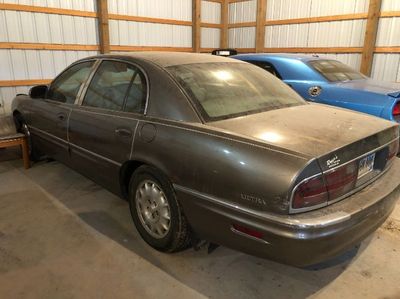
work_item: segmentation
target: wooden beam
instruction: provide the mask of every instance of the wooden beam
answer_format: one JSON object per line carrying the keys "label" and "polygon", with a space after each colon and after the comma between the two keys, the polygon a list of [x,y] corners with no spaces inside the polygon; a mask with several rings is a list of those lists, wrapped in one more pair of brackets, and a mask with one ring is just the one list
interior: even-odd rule
{"label": "wooden beam", "polygon": [[347,14],[337,15],[325,16],[315,17],[299,18],[287,19],[269,20],[265,21],[265,25],[269,26],[276,25],[298,24],[311,23],[325,22],[338,21],[350,20],[365,19],[367,18],[367,13],[357,13],[353,14]]}
{"label": "wooden beam", "polygon": [[105,53],[109,53],[110,51],[109,27],[108,9],[108,5],[107,0],[97,0],[98,23],[98,29],[100,48],[100,53],[104,54]]}
{"label": "wooden beam", "polygon": [[190,47],[174,47],[154,46],[128,46],[130,45],[125,46],[115,45],[111,45],[110,47],[111,51],[119,51],[123,52],[138,51],[164,51],[185,52],[192,52],[193,49]]}
{"label": "wooden beam", "polygon": [[201,20],[201,0],[192,0],[192,42],[193,52],[200,52],[201,34],[201,26],[200,28]]}
{"label": "wooden beam", "polygon": [[138,22],[151,23],[170,24],[175,25],[192,26],[192,22],[190,21],[186,21],[170,19],[155,18],[126,15],[114,14],[108,14],[108,18],[114,20],[121,20]]}
{"label": "wooden beam", "polygon": [[375,53],[400,53],[400,46],[393,46],[389,47],[376,47],[374,50]]}
{"label": "wooden beam", "polygon": [[221,22],[222,26],[220,34],[220,48],[227,48],[228,46],[228,30],[229,14],[229,10],[228,12],[229,5],[227,0],[224,0],[221,4]]}
{"label": "wooden beam", "polygon": [[222,24],[210,23],[203,23],[203,21],[200,25],[201,27],[210,28],[222,28]]}
{"label": "wooden beam", "polygon": [[373,59],[373,54],[375,46],[377,34],[381,4],[382,0],[370,0],[367,21],[363,47],[361,60],[361,64],[360,71],[364,74],[368,76],[371,74],[372,65]]}
{"label": "wooden beam", "polygon": [[266,10],[266,1],[268,0],[257,0],[257,5],[256,26],[256,52],[262,52],[265,46],[265,30]]}
{"label": "wooden beam", "polygon": [[51,14],[68,15],[73,16],[90,17],[94,18],[97,16],[97,12],[82,11],[69,9],[55,8],[50,7],[34,6],[27,5],[15,4],[0,3],[0,10],[5,10],[20,11],[29,12],[42,13]]}
{"label": "wooden beam", "polygon": [[227,1],[229,3],[233,3],[242,2],[253,1],[251,0],[224,0]]}
{"label": "wooden beam", "polygon": [[35,79],[31,80],[0,80],[0,87],[6,87],[25,86],[32,86],[37,85],[48,84],[53,80],[49,79]]}
{"label": "wooden beam", "polygon": [[16,43],[4,42],[0,42],[0,49],[19,49],[42,50],[53,50],[76,51],[94,51],[99,50],[99,46],[97,45],[92,45],[70,44],[61,44],[39,43]]}
{"label": "wooden beam", "polygon": [[239,23],[234,23],[228,24],[228,28],[232,28],[247,27],[256,27],[256,22],[243,22]]}
{"label": "wooden beam", "polygon": [[315,47],[311,48],[295,47],[283,48],[285,47],[281,47],[277,48],[264,48],[264,52],[275,53],[361,53],[362,51],[362,47]]}

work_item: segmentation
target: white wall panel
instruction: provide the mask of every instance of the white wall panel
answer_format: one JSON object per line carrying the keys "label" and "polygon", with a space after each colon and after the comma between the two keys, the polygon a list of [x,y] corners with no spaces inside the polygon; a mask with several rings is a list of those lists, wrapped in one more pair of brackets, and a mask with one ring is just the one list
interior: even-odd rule
{"label": "white wall panel", "polygon": [[378,53],[373,55],[374,57],[372,69],[372,73],[371,77],[375,79],[386,81],[396,82],[400,82],[400,54],[392,54]]}
{"label": "white wall panel", "polygon": [[255,27],[243,27],[241,28],[233,28],[229,29],[228,34],[229,37],[228,42],[229,47],[236,48],[254,48],[255,46]]}
{"label": "white wall panel", "polygon": [[174,25],[164,24],[148,23],[114,20],[109,20],[110,30],[110,43],[113,45],[126,45],[149,46],[158,46],[181,47],[191,47],[192,41],[191,26]]}
{"label": "white wall panel", "polygon": [[89,18],[73,16],[59,15],[55,15],[40,13],[32,13],[13,11],[0,11],[0,24],[2,25],[0,31],[0,42],[18,42],[41,43],[76,44],[84,44],[93,45],[98,43],[97,26],[97,20],[94,18]]}
{"label": "white wall panel", "polygon": [[221,22],[221,4],[219,3],[207,1],[202,0],[204,1],[201,1],[201,22],[210,23],[220,24]]}
{"label": "white wall panel", "polygon": [[192,20],[192,0],[109,0],[108,5],[109,13],[127,15],[147,17],[160,18],[181,20],[190,21]]}
{"label": "white wall panel", "polygon": [[219,48],[220,42],[220,32],[221,30],[217,28],[201,28],[201,47],[204,48]]}
{"label": "white wall panel", "polygon": [[381,11],[395,11],[400,10],[400,1],[398,0],[383,0],[382,3],[381,7]]}
{"label": "white wall panel", "polygon": [[376,45],[379,46],[400,46],[400,18],[398,17],[394,17],[392,18],[381,18],[379,21],[377,37]]}
{"label": "white wall panel", "polygon": [[359,47],[363,45],[363,41],[366,22],[365,20],[350,20],[348,21],[340,21],[317,23],[267,26],[265,34],[265,47]]}
{"label": "white wall panel", "polygon": [[96,0],[0,0],[0,3],[7,3],[27,5],[39,6],[59,8],[68,9],[80,10],[85,11],[89,11],[93,12],[96,11]]}
{"label": "white wall panel", "polygon": [[257,4],[257,0],[252,0],[250,1],[238,2],[229,4],[229,23],[254,22],[256,21]]}
{"label": "white wall panel", "polygon": [[369,3],[368,0],[267,0],[267,19],[270,20],[287,19],[311,17],[325,16],[342,14],[361,13],[367,12]]}

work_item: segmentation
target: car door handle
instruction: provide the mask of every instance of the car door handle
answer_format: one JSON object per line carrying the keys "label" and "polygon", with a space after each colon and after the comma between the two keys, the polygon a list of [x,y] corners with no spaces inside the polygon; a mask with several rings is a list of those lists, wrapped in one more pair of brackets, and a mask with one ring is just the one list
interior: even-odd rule
{"label": "car door handle", "polygon": [[115,133],[120,136],[123,137],[130,137],[132,136],[132,132],[130,130],[121,128],[117,128],[116,130],[115,128]]}
{"label": "car door handle", "polygon": [[57,119],[61,121],[64,121],[66,118],[66,114],[62,113],[58,113],[60,114],[57,114]]}

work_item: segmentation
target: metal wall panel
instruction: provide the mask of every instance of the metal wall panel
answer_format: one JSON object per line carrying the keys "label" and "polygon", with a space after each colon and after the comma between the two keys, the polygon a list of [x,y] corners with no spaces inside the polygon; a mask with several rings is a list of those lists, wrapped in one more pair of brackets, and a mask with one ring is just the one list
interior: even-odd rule
{"label": "metal wall panel", "polygon": [[379,21],[377,37],[376,44],[378,46],[400,46],[400,18],[398,17],[394,17],[392,18],[381,18]]}
{"label": "metal wall panel", "polygon": [[339,21],[318,23],[302,24],[279,25],[266,27],[265,36],[265,47],[358,47],[362,46],[365,32],[366,20],[350,20],[348,21]]}
{"label": "metal wall panel", "polygon": [[220,46],[220,32],[221,30],[217,28],[201,28],[201,48],[219,48]]}
{"label": "metal wall panel", "polygon": [[85,11],[92,11],[92,12],[96,11],[96,0],[0,0],[0,3],[6,3],[17,4],[37,6],[50,7],[68,9],[80,10]]}
{"label": "metal wall panel", "polygon": [[367,0],[267,0],[267,19],[270,20],[289,19],[298,18],[313,17],[335,15],[341,14],[362,13],[367,12],[369,1]]}
{"label": "metal wall panel", "polygon": [[383,0],[382,3],[381,7],[381,11],[396,11],[400,10],[400,1],[398,0]]}
{"label": "metal wall panel", "polygon": [[89,18],[74,16],[58,15],[39,13],[12,11],[0,11],[0,42],[17,42],[40,43],[75,44],[94,45],[98,43],[97,22],[96,18]]}
{"label": "metal wall panel", "polygon": [[181,20],[188,21],[192,20],[192,0],[109,0],[108,5],[109,13],[127,15],[147,17],[160,18]]}
{"label": "metal wall panel", "polygon": [[371,77],[375,79],[386,81],[396,82],[400,82],[400,54],[394,54],[378,53],[374,54],[374,58],[372,68],[372,73]]}
{"label": "metal wall panel", "polygon": [[31,86],[19,86],[17,87],[0,87],[0,115],[7,114],[9,114],[11,110],[11,104],[12,100],[18,93],[27,94]]}
{"label": "metal wall panel", "polygon": [[201,1],[201,22],[211,23],[220,24],[221,22],[221,4],[219,3],[207,1],[202,0],[204,1]]}
{"label": "metal wall panel", "polygon": [[238,2],[229,4],[229,23],[254,22],[256,21],[257,4],[257,0],[249,0],[251,1]]}
{"label": "metal wall panel", "polygon": [[113,45],[152,46],[184,47],[191,47],[192,43],[192,30],[191,26],[174,25],[166,24],[149,23],[115,20],[109,20],[110,32],[110,43]]}
{"label": "metal wall panel", "polygon": [[230,28],[228,32],[228,46],[234,48],[254,48],[255,46],[255,27],[244,27],[240,28]]}

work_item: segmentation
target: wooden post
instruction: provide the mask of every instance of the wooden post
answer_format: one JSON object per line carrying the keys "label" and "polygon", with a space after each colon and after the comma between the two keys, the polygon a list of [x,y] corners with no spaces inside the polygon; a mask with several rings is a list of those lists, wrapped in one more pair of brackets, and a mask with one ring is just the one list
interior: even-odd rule
{"label": "wooden post", "polygon": [[99,33],[100,53],[104,54],[110,52],[109,26],[108,11],[108,5],[107,0],[97,0],[98,27]]}
{"label": "wooden post", "polygon": [[228,0],[222,0],[221,5],[221,25],[222,25],[220,33],[220,48],[227,48],[228,46],[228,11],[229,5]]}
{"label": "wooden post", "polygon": [[265,30],[266,10],[266,1],[268,0],[257,0],[257,6],[256,27],[256,52],[263,52],[265,47]]}
{"label": "wooden post", "polygon": [[360,70],[364,75],[370,76],[371,72],[374,52],[376,41],[381,5],[382,0],[370,0],[369,5],[367,21],[364,42],[362,53],[361,64]]}
{"label": "wooden post", "polygon": [[201,14],[201,0],[192,0],[192,44],[193,52],[200,52],[201,34],[201,26],[200,28],[201,20],[200,16]]}

